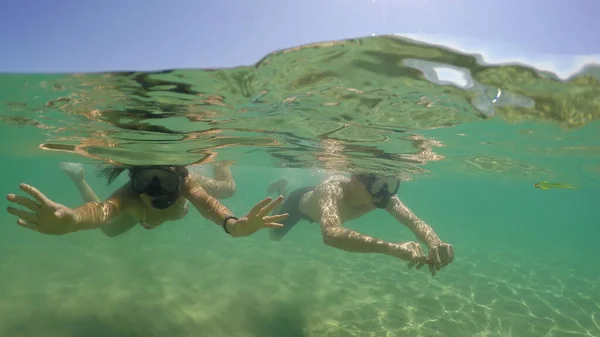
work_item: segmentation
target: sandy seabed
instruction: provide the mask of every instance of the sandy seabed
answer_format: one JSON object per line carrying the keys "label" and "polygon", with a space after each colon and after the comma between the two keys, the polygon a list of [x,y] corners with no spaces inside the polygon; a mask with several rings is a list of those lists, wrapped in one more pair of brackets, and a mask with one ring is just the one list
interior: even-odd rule
{"label": "sandy seabed", "polygon": [[231,239],[212,233],[213,239],[192,240],[155,236],[144,238],[142,233],[117,240],[86,240],[68,239],[70,244],[61,246],[66,239],[49,239],[49,244],[13,245],[0,248],[0,337],[66,337],[209,336],[214,337],[377,336],[454,337],[476,336],[553,337],[600,336],[600,291],[597,279],[583,277],[568,261],[541,261],[507,250],[461,250],[454,264],[433,278],[424,271],[407,270],[405,264],[387,256],[347,253],[323,246],[317,238],[269,242],[262,237]]}

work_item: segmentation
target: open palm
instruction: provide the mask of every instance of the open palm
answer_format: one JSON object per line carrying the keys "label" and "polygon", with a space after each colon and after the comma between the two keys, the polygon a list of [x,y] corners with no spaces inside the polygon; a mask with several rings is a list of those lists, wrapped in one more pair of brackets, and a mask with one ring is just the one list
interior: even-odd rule
{"label": "open palm", "polygon": [[255,205],[246,216],[236,221],[235,226],[237,235],[244,236],[250,235],[262,228],[280,228],[284,225],[277,223],[277,222],[288,218],[289,214],[281,214],[269,216],[272,211],[283,202],[283,196],[280,196],[274,200],[269,197],[264,199]]}
{"label": "open palm", "polygon": [[61,235],[71,232],[76,219],[73,210],[63,205],[53,202],[38,190],[32,186],[25,184],[20,184],[19,188],[28,194],[34,199],[13,194],[7,194],[7,200],[26,208],[30,211],[27,211],[9,206],[7,209],[8,213],[18,217],[17,223],[22,226],[41,233],[55,235]]}

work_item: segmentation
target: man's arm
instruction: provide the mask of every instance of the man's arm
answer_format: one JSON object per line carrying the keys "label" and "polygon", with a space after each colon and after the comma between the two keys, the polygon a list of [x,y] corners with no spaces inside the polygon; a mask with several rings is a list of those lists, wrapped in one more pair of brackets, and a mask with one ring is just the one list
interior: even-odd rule
{"label": "man's arm", "polygon": [[333,185],[322,185],[316,188],[314,193],[318,193],[320,212],[320,222],[324,243],[329,246],[350,252],[371,253],[378,253],[389,254],[393,251],[396,244],[392,244],[370,236],[361,234],[355,231],[342,227],[339,212],[338,203],[342,196],[342,192],[341,188]]}
{"label": "man's arm", "polygon": [[386,210],[400,222],[412,231],[419,241],[426,244],[430,249],[442,242],[434,231],[430,226],[420,219],[407,207],[403,204],[397,196],[394,196],[391,201]]}

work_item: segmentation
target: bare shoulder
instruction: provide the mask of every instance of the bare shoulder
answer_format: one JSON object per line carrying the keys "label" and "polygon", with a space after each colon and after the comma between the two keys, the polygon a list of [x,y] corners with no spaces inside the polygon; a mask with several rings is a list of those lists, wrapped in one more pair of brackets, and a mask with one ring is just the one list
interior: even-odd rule
{"label": "bare shoulder", "polygon": [[128,182],[123,185],[113,192],[109,198],[110,199],[116,198],[119,199],[124,199],[133,196],[133,192],[131,186],[132,185]]}
{"label": "bare shoulder", "polygon": [[135,205],[138,200],[132,190],[130,183],[126,183],[119,188],[108,197],[104,202],[107,203],[111,203],[116,205],[122,210],[130,208]]}
{"label": "bare shoulder", "polygon": [[351,180],[349,178],[342,175],[332,175],[323,180],[315,189],[315,192],[321,197],[325,197],[337,199],[341,198],[343,194],[342,184]]}

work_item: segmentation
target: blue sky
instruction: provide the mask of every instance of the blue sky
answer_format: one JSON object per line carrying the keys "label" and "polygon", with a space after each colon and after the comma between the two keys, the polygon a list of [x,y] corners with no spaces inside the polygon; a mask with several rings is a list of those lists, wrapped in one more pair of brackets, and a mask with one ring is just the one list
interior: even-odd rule
{"label": "blue sky", "polygon": [[311,0],[119,0],[37,0],[5,0],[0,7],[0,72],[70,72],[120,70],[150,70],[173,68],[234,66],[253,63],[270,51],[309,42],[363,36],[372,34],[403,33],[460,38],[480,47],[484,44],[496,45],[496,49],[530,55],[547,55],[600,54],[600,40],[596,20],[600,11],[600,1],[594,0]]}

